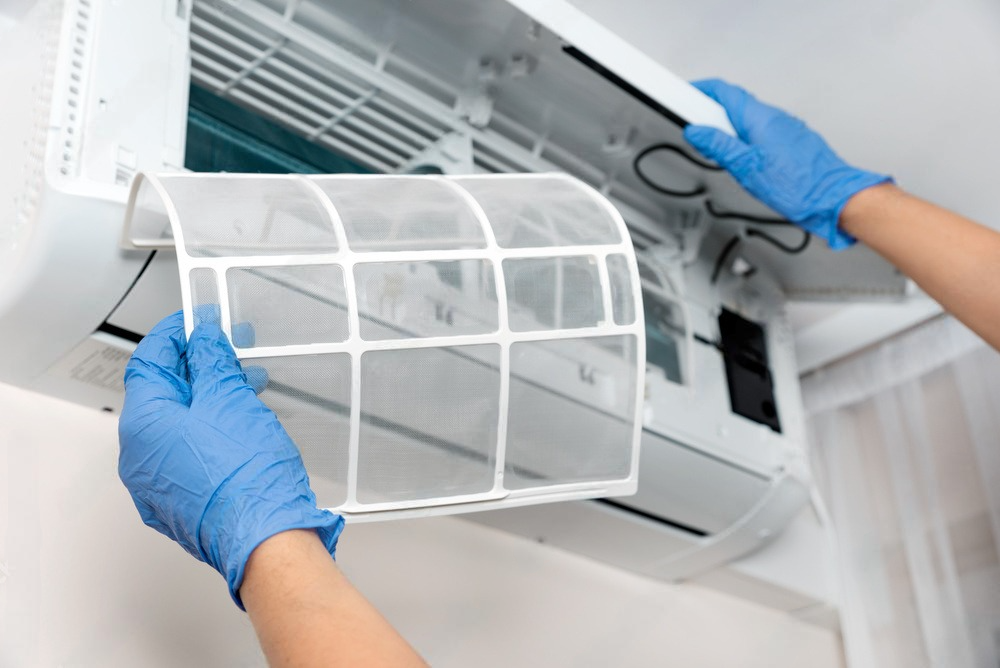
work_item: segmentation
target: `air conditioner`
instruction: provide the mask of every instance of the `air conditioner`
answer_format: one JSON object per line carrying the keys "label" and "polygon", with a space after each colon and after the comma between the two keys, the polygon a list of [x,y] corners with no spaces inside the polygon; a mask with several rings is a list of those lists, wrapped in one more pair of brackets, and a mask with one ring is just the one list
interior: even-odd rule
{"label": "air conditioner", "polygon": [[628,225],[642,270],[648,353],[639,491],[635,496],[485,513],[473,518],[666,580],[690,577],[751,551],[776,537],[808,500],[810,484],[803,454],[804,430],[792,336],[783,308],[787,299],[846,299],[903,294],[904,279],[864,247],[834,255],[816,243],[795,256],[778,248],[799,245],[802,234],[792,227],[768,226],[764,240],[754,218],[775,216],[744,194],[728,176],[677,154],[688,150],[679,132],[685,123],[708,124],[733,132],[721,107],[563,0],[436,1],[176,0],[113,2],[103,0],[37,0],[0,23],[0,80],[6,93],[0,147],[0,380],[114,413],[122,406],[122,370],[134,345],[160,318],[181,305],[173,252],[121,248],[120,242],[131,180],[139,171],[404,172],[486,173],[564,171],[588,183],[614,202]]}

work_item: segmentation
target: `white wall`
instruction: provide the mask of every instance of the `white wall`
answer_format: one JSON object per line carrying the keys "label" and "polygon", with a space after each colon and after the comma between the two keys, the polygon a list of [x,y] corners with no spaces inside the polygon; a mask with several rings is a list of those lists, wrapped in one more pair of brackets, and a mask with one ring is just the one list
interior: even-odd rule
{"label": "white wall", "polygon": [[[263,663],[247,618],[231,604],[221,577],[157,533],[143,526],[116,472],[117,450],[116,417],[0,384],[0,491],[0,567],[0,581],[0,666],[255,666]],[[832,633],[771,610],[695,586],[667,586],[455,518],[349,526],[341,544],[340,563],[355,583],[435,666],[796,666],[841,666],[839,639]]]}

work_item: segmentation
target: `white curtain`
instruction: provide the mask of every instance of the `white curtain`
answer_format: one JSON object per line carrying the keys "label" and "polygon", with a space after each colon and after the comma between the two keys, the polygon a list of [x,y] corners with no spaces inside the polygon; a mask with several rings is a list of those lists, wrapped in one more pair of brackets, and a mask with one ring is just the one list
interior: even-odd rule
{"label": "white curtain", "polygon": [[803,395],[810,418],[811,464],[835,530],[841,586],[841,618],[848,664],[853,668],[1000,667],[1000,356],[954,320],[944,316],[866,352],[803,379]]}

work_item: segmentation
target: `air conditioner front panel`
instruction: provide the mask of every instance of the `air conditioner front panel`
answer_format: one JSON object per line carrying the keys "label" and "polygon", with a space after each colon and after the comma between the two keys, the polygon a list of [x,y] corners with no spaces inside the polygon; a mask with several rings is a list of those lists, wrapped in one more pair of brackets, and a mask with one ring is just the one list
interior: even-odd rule
{"label": "air conditioner front panel", "polygon": [[[8,96],[11,123],[0,132],[0,145],[6,158],[0,171],[0,222],[0,338],[13,353],[0,358],[0,380],[76,398],[86,393],[88,382],[74,378],[76,366],[65,367],[114,309],[139,274],[150,253],[122,250],[118,245],[131,175],[138,167],[179,168],[184,141],[188,71],[186,19],[177,15],[177,3],[113,3],[82,0],[39,0],[4,37],[0,83]],[[44,377],[50,368],[57,385],[76,388],[56,392]]]}
{"label": "air conditioner front panel", "polygon": [[[235,5],[194,2],[192,24],[192,83],[279,123],[294,132],[376,171],[401,170],[449,134],[459,133],[473,139],[475,168],[481,172],[565,171],[595,186],[611,198],[623,213],[640,248],[666,240],[670,230],[698,218],[731,236],[744,223],[729,221],[711,223],[700,198],[672,199],[652,191],[635,176],[631,161],[642,148],[665,141],[688,149],[679,129],[685,121],[731,129],[720,106],[567,3],[560,0],[410,3],[385,0],[298,3],[290,9],[277,0],[248,0]],[[791,258],[760,249],[760,256],[787,292],[803,299],[888,298],[901,295],[906,282],[883,261],[863,250],[849,250],[851,270],[841,272],[838,255],[815,243],[804,255]],[[648,167],[664,185],[681,190],[705,184],[718,209],[773,216],[723,172],[703,172],[674,155],[650,155]]]}
{"label": "air conditioner front panel", "polygon": [[763,497],[771,483],[769,477],[664,438],[644,429],[642,443],[638,492],[634,496],[615,500],[619,505],[636,510],[645,515],[708,535],[717,533],[730,526]]}
{"label": "air conditioner front panel", "polygon": [[154,255],[135,283],[106,320],[108,324],[123,331],[128,336],[143,336],[165,316],[181,309],[182,305],[180,288],[177,278],[177,261],[175,253],[169,250],[157,250]]}

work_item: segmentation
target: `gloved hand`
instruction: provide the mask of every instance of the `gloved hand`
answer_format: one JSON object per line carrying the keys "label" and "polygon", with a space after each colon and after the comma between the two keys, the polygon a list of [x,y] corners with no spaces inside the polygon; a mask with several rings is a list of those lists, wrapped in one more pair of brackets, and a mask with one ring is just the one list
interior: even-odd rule
{"label": "gloved hand", "polygon": [[212,566],[226,578],[233,600],[243,609],[239,594],[248,557],[257,546],[272,535],[286,530],[314,528],[333,557],[344,519],[330,512],[318,510],[300,454],[272,411],[259,400],[243,372],[233,350],[217,323],[203,318],[186,344],[183,320],[180,311],[164,319],[140,342],[125,371],[126,397],[119,424],[120,448],[119,473],[145,523],[179,543],[188,553]]}
{"label": "gloved hand", "polygon": [[891,181],[891,177],[854,168],[842,161],[816,132],[812,131],[800,120],[776,108],[763,104],[743,89],[713,78],[692,84],[724,107],[738,135],[736,139],[719,130],[704,126],[688,125],[684,131],[685,139],[703,155],[726,169],[752,195],[804,229],[825,239],[834,250],[853,245],[855,239],[837,228],[840,214],[848,199],[865,188]]}

